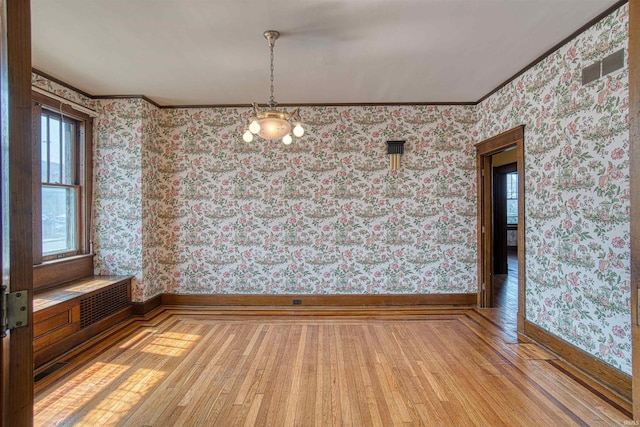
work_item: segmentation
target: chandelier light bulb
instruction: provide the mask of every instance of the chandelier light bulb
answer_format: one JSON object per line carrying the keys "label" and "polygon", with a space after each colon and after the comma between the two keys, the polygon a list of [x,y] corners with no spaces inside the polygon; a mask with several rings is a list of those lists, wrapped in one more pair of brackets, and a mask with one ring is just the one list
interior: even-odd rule
{"label": "chandelier light bulb", "polygon": [[282,142],[286,145],[288,145],[292,143],[292,138],[290,134],[286,134],[282,139]]}
{"label": "chandelier light bulb", "polygon": [[253,141],[253,134],[248,130],[246,130],[243,135],[243,140],[248,143]]}
{"label": "chandelier light bulb", "polygon": [[300,123],[297,123],[294,128],[293,131],[293,132],[296,137],[300,137],[304,135],[304,129]]}
{"label": "chandelier light bulb", "polygon": [[259,133],[261,128],[260,125],[256,119],[252,120],[249,126],[249,131],[254,134],[258,134]]}

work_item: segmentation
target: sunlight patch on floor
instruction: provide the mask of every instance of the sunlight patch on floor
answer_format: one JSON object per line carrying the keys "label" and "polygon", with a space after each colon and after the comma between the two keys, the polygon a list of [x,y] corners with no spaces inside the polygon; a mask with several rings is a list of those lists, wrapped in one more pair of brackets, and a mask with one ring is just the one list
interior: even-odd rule
{"label": "sunlight patch on floor", "polygon": [[115,425],[119,424],[122,419],[129,414],[133,407],[147,395],[147,394],[166,374],[161,371],[150,369],[138,369],[123,382],[114,390],[98,402],[96,407],[87,413],[78,423],[78,425],[105,426]]}
{"label": "sunlight patch on floor", "polygon": [[142,352],[174,357],[181,356],[186,351],[192,347],[195,343],[201,339],[200,335],[167,332],[156,338],[148,345],[141,349]]}
{"label": "sunlight patch on floor", "polygon": [[52,389],[36,399],[34,410],[35,420],[35,425],[44,425],[45,420],[48,424],[53,420],[63,421],[73,416],[73,408],[79,404],[89,402],[127,371],[130,367],[117,364],[98,362],[76,375],[59,387]]}

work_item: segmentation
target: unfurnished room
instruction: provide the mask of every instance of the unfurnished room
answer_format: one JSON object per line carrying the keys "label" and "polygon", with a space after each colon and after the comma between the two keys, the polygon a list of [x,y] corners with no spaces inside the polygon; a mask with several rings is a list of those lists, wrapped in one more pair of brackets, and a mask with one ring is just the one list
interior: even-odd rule
{"label": "unfurnished room", "polygon": [[606,426],[638,425],[640,419],[640,216],[640,0],[394,0],[211,0],[0,0],[0,127],[2,311],[0,426]]}

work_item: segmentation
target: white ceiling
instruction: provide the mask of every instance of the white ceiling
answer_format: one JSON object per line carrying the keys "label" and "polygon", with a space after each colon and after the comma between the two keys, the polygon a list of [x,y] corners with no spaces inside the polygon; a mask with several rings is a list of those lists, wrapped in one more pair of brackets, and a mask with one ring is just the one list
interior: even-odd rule
{"label": "white ceiling", "polygon": [[614,4],[614,0],[187,0],[32,0],[32,67],[93,95],[144,95],[161,105],[206,105],[267,103],[269,95],[269,56],[267,43],[262,35],[265,30],[274,29],[283,33],[275,45],[275,100],[282,104],[457,102],[475,102],[532,62],[542,54]]}

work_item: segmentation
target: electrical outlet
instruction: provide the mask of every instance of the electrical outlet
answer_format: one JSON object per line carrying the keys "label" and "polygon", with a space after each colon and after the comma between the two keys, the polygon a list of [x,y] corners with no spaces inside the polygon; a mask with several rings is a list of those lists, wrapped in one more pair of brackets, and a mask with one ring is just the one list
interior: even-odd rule
{"label": "electrical outlet", "polygon": [[298,299],[294,299],[293,302],[294,305],[301,305],[302,303],[302,301]]}

